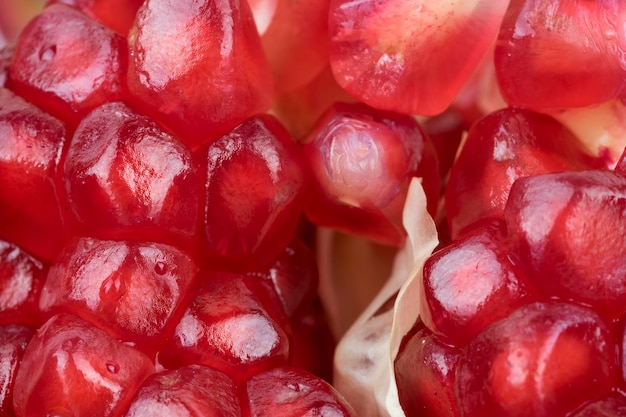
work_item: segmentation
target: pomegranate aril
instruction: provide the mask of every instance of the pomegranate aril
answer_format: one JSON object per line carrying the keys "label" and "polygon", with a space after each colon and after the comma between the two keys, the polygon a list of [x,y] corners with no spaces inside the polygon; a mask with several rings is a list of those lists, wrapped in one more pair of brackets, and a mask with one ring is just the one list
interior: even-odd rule
{"label": "pomegranate aril", "polygon": [[549,296],[578,300],[613,318],[621,317],[626,311],[626,231],[626,177],[611,171],[586,171],[547,174],[520,179],[514,184],[504,213],[511,249],[536,287]]}
{"label": "pomegranate aril", "polygon": [[483,0],[434,2],[419,0],[391,0],[387,1],[365,0],[356,2],[347,0],[332,0],[330,14],[330,61],[339,84],[356,97],[372,107],[410,114],[436,114],[442,112],[451,102],[480,61],[495,37],[506,9],[508,2]]}
{"label": "pomegranate aril", "polygon": [[333,356],[336,343],[335,339],[332,333],[323,306],[318,298],[309,308],[304,314],[291,321],[292,335],[290,343],[290,352],[289,365],[306,371],[329,382],[332,382],[333,366]]}
{"label": "pomegranate aril", "polygon": [[289,353],[289,338],[284,328],[280,308],[271,297],[271,288],[258,278],[220,272],[208,272],[204,271],[200,273],[199,284],[191,303],[180,320],[173,334],[159,355],[159,359],[164,366],[172,368],[194,364],[202,364],[223,371],[239,383],[262,370],[286,364]]}
{"label": "pomegranate aril", "polygon": [[137,11],[142,4],[144,0],[48,0],[47,5],[58,4],[64,4],[79,10],[90,18],[99,22],[124,36],[127,35],[133,23]]}
{"label": "pomegranate aril", "polygon": [[16,324],[0,325],[0,415],[9,417],[13,415],[13,393],[16,374],[23,356],[26,347],[34,333],[34,330],[27,326]]}
{"label": "pomegranate aril", "polygon": [[273,78],[275,91],[279,93],[287,92],[302,87],[312,81],[328,64],[328,16],[330,0],[300,1],[276,0],[276,6],[269,26],[261,35],[262,44],[269,63]]}
{"label": "pomegranate aril", "polygon": [[191,288],[196,276],[196,266],[187,254],[170,246],[147,242],[139,243],[119,241],[103,241],[90,238],[80,238],[69,243],[51,267],[42,292],[39,304],[43,314],[51,315],[60,312],[71,312],[107,331],[114,337],[131,342],[147,354],[153,355],[177,323],[191,297]]}
{"label": "pomegranate aril", "polygon": [[206,151],[207,163],[207,175],[205,187],[203,232],[206,255],[210,257],[214,269],[216,265],[239,269],[249,268],[254,269],[268,265],[292,240],[302,209],[305,177],[302,159],[297,145],[278,121],[270,115],[259,115],[245,121],[228,134],[210,145]]}
{"label": "pomegranate aril", "polygon": [[254,376],[246,383],[245,388],[249,405],[249,417],[280,417],[303,416],[326,416],[347,417],[356,416],[352,408],[334,388],[324,381],[296,368],[287,368],[282,367],[260,373]]}
{"label": "pomegranate aril", "polygon": [[623,93],[623,80],[626,73],[626,40],[622,34],[626,13],[626,6],[620,1],[598,1],[584,2],[564,0],[512,0],[500,31],[495,52],[495,67],[502,94],[509,104],[537,109],[582,107],[607,101]]}
{"label": "pomegranate aril", "polygon": [[103,331],[72,315],[62,314],[53,317],[40,328],[31,340],[26,349],[15,380],[13,402],[17,416],[70,415],[74,416],[109,417],[116,417],[127,408],[132,397],[146,377],[154,372],[154,367],[148,357],[131,347],[110,337]]}
{"label": "pomegranate aril", "polygon": [[268,280],[272,285],[281,303],[283,310],[289,319],[297,318],[309,309],[317,295],[319,277],[315,255],[302,241],[296,238],[272,262],[267,269],[251,273],[248,275]]}
{"label": "pomegranate aril", "polygon": [[616,359],[616,343],[609,325],[590,309],[562,302],[545,302],[525,305],[504,319],[489,326],[469,343],[461,356],[456,372],[456,393],[462,417],[478,415],[486,417],[516,416],[543,417],[563,416],[585,402],[609,392],[618,380],[618,365]]}
{"label": "pomegranate aril", "polygon": [[193,365],[186,367],[154,374],[141,387],[132,401],[125,417],[167,416],[172,417],[240,417],[241,413],[239,400],[236,386],[228,376],[211,368],[199,365]]}
{"label": "pomegranate aril", "polygon": [[572,414],[568,415],[568,417],[617,417],[626,415],[626,396],[622,393],[618,391],[602,398],[591,402]]}
{"label": "pomegranate aril", "polygon": [[62,150],[65,141],[66,130],[61,122],[4,88],[0,88],[0,237],[16,244],[34,255],[47,260],[53,259],[62,246],[65,233],[58,200],[58,190],[56,184]]}
{"label": "pomegranate aril", "polygon": [[315,224],[362,236],[386,245],[401,246],[407,233],[403,229],[401,216],[410,180],[414,177],[423,177],[422,182],[427,195],[430,214],[435,215],[439,191],[440,181],[436,156],[432,145],[417,122],[410,116],[376,110],[361,104],[351,104],[337,103],[328,110],[305,140],[302,149],[312,178],[305,206],[305,214]]}
{"label": "pomegranate aril", "polygon": [[394,364],[395,374],[400,402],[406,415],[412,417],[416,416],[429,417],[459,417],[455,394],[455,373],[460,354],[459,350],[443,343],[427,329],[423,328],[412,334],[407,335]]}
{"label": "pomegranate aril", "polygon": [[549,116],[519,108],[507,108],[489,114],[472,126],[457,160],[451,170],[445,193],[445,209],[452,237],[456,238],[463,229],[480,218],[502,216],[510,188],[517,178],[552,172],[582,170],[600,166],[600,162],[586,154],[582,145],[573,134],[557,121]]}
{"label": "pomegranate aril", "polygon": [[6,45],[7,46],[0,46],[0,89],[6,86],[9,74],[10,65],[14,51],[14,46],[10,46]]}
{"label": "pomegranate aril", "polygon": [[182,143],[159,128],[157,124],[146,117],[135,112],[122,103],[113,101],[94,110],[81,121],[70,144],[64,164],[64,182],[69,208],[75,220],[76,233],[112,239],[154,240],[182,244],[190,240],[196,230],[199,213],[199,201],[198,194],[201,188],[199,173],[190,151]]}
{"label": "pomegranate aril", "polygon": [[170,129],[193,148],[212,142],[228,132],[245,119],[270,107],[272,87],[270,71],[262,50],[258,33],[247,2],[235,0],[220,2],[188,0],[147,0],[140,9],[129,35],[130,56],[128,78],[129,87],[141,108]]}
{"label": "pomegranate aril", "polygon": [[106,102],[126,97],[125,78],[127,55],[126,40],[120,35],[92,20],[78,11],[63,5],[52,5],[32,20],[20,35],[16,47],[10,72],[12,88],[28,100],[44,108],[52,114],[71,124],[76,124],[85,113]]}
{"label": "pomegranate aril", "polygon": [[37,326],[41,324],[40,312],[38,302],[47,271],[47,266],[15,245],[5,241],[0,240],[0,323],[5,324],[19,323]]}
{"label": "pomegranate aril", "polygon": [[450,245],[437,252],[427,260],[424,266],[423,300],[420,304],[420,316],[426,327],[446,341],[460,347],[467,343],[471,338],[491,323],[506,317],[515,309],[538,298],[523,272],[516,266],[512,264],[503,243],[505,230],[503,222],[489,220],[478,223],[476,227],[463,234]]}
{"label": "pomegranate aril", "polygon": [[615,171],[623,174],[626,175],[626,148],[625,148],[615,167]]}

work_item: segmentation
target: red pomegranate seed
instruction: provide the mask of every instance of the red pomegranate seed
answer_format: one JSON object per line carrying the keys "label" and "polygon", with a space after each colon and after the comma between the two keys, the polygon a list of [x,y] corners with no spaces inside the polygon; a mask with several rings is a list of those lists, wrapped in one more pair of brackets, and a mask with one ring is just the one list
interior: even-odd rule
{"label": "red pomegranate seed", "polygon": [[10,66],[12,58],[14,51],[14,46],[10,46],[6,45],[7,46],[0,46],[0,89],[6,86],[9,74]]}
{"label": "red pomegranate seed", "polygon": [[270,107],[272,89],[271,77],[249,6],[246,1],[228,0],[220,2],[189,0],[147,0],[139,11],[129,35],[130,58],[128,80],[130,89],[146,113],[153,115],[193,148],[213,141],[225,134],[245,119]]}
{"label": "red pomegranate seed", "polygon": [[191,288],[196,276],[196,266],[188,255],[170,246],[145,242],[141,243],[104,241],[88,238],[82,238],[69,243],[51,268],[42,291],[39,305],[43,313],[50,315],[60,312],[71,312],[105,330],[115,337],[135,344],[151,356],[164,341],[164,336],[171,333],[191,296]]}
{"label": "red pomegranate seed", "polygon": [[131,347],[110,337],[103,331],[72,315],[63,314],[55,316],[39,329],[27,347],[15,380],[14,391],[14,405],[17,416],[71,415],[75,416],[116,417],[127,408],[132,397],[146,377],[154,372],[152,362],[143,354]]}
{"label": "red pomegranate seed", "polygon": [[626,415],[626,396],[620,392],[616,392],[589,403],[575,412],[567,416],[569,417],[614,417]]}
{"label": "red pomegranate seed", "polygon": [[290,352],[289,365],[306,371],[330,383],[332,381],[333,369],[333,358],[336,341],[330,329],[328,320],[323,307],[318,298],[303,315],[297,317],[291,321],[292,335],[290,343]]}
{"label": "red pomegranate seed", "polygon": [[436,417],[459,417],[454,389],[456,368],[460,355],[460,351],[443,343],[427,329],[423,328],[406,336],[396,359],[394,366],[399,398],[406,415],[411,416]]}
{"label": "red pomegranate seed", "polygon": [[4,416],[11,417],[14,415],[13,408],[13,398],[14,386],[16,374],[21,362],[25,349],[34,332],[31,328],[23,325],[16,324],[0,325],[0,411]]}
{"label": "red pomegranate seed", "polygon": [[144,0],[48,0],[46,5],[57,4],[64,4],[79,10],[90,18],[95,20],[117,32],[124,36],[127,35],[133,23],[137,11],[142,4]]}
{"label": "red pomegranate seed", "polygon": [[470,342],[461,357],[456,372],[456,393],[462,416],[500,417],[506,415],[542,417],[562,416],[585,402],[609,392],[617,381],[616,344],[609,326],[592,310],[561,302],[532,303],[522,307],[506,318],[491,325]]}
{"label": "red pomegranate seed", "polygon": [[533,283],[548,295],[577,300],[593,306],[596,310],[614,318],[621,317],[626,311],[626,237],[626,177],[611,171],[586,171],[548,174],[520,179],[513,186],[505,211],[508,233],[512,248]]}
{"label": "red pomegranate seed", "polygon": [[488,115],[472,126],[459,156],[451,170],[445,193],[446,213],[452,237],[456,238],[463,229],[478,219],[492,216],[501,218],[511,186],[517,178],[549,172],[580,170],[597,167],[601,164],[585,153],[584,149],[576,137],[560,123],[551,117],[520,108],[507,108]]}
{"label": "red pomegranate seed", "polygon": [[277,0],[276,6],[271,22],[261,37],[263,48],[268,59],[274,82],[275,91],[279,93],[292,91],[309,83],[328,65],[328,17],[330,0],[302,1]]}
{"label": "red pomegranate seed", "polygon": [[420,316],[426,327],[446,341],[459,347],[464,345],[476,334],[493,322],[506,317],[515,309],[537,298],[527,278],[519,268],[512,264],[503,244],[505,229],[503,222],[497,221],[489,221],[481,223],[461,236],[449,246],[437,252],[426,261],[424,268],[423,300],[420,304]]}
{"label": "red pomegranate seed", "polygon": [[208,163],[204,205],[204,234],[206,249],[213,263],[213,268],[217,265],[225,265],[231,269],[256,268],[265,266],[281,253],[293,238],[302,209],[305,180],[303,164],[297,145],[276,119],[268,115],[259,115],[247,120],[228,134],[209,146],[206,154]]}
{"label": "red pomegranate seed", "polygon": [[261,271],[250,273],[249,275],[262,278],[271,282],[287,317],[291,319],[299,317],[310,308],[317,295],[319,277],[317,266],[317,260],[314,253],[298,239],[294,239],[272,262],[268,268]]}
{"label": "red pomegranate seed", "polygon": [[417,0],[359,0],[332,0],[330,12],[330,61],[339,84],[356,97],[372,107],[409,114],[436,114],[442,112],[452,101],[494,40],[508,3],[503,1],[475,0],[471,1],[459,0],[440,2]]}
{"label": "red pomegranate seed", "polygon": [[77,223],[76,234],[87,234],[104,238],[175,242],[190,240],[196,230],[199,213],[199,203],[200,179],[190,151],[179,141],[162,130],[152,121],[146,117],[138,114],[120,102],[112,102],[97,108],[81,121],[70,144],[64,164],[64,182],[70,209]]}
{"label": "red pomegranate seed", "polygon": [[281,367],[255,375],[247,382],[245,387],[250,409],[250,416],[264,417],[313,416],[328,416],[347,417],[356,416],[352,408],[334,388],[324,381],[296,368],[285,368]]}
{"label": "red pomegranate seed", "polygon": [[622,33],[623,18],[626,8],[622,2],[610,1],[575,2],[564,0],[512,0],[498,36],[495,52],[495,68],[501,91],[508,104],[538,109],[582,107],[607,101],[622,94],[626,60],[626,45]]}
{"label": "red pomegranate seed", "polygon": [[155,374],[146,380],[135,396],[125,417],[167,416],[172,417],[240,417],[241,414],[237,388],[231,379],[224,374],[211,368],[199,365],[190,366]]}
{"label": "red pomegranate seed", "polygon": [[619,172],[623,174],[626,174],[626,149],[625,147],[624,151],[621,156],[616,165],[615,170],[617,172]]}
{"label": "red pomegranate seed", "polygon": [[42,262],[25,252],[17,246],[8,242],[0,240],[0,324],[20,323],[35,326],[42,324],[38,304],[40,294],[48,268]]}
{"label": "red pomegranate seed", "polygon": [[31,21],[21,34],[16,47],[10,72],[12,84],[17,92],[28,100],[48,110],[49,112],[67,122],[77,123],[81,116],[105,102],[125,97],[125,79],[127,46],[124,38],[118,34],[86,17],[82,13],[63,5],[52,5]]}
{"label": "red pomegranate seed", "polygon": [[281,324],[282,320],[273,299],[269,298],[271,289],[264,286],[263,282],[255,278],[226,273],[202,272],[200,276],[200,286],[196,291],[192,302],[183,315],[167,345],[160,354],[159,359],[166,367],[172,368],[194,364],[203,364],[224,372],[238,383],[263,370],[287,363],[289,351],[289,338]]}
{"label": "red pomegranate seed", "polygon": [[0,88],[0,237],[16,244],[28,252],[47,260],[53,259],[61,248],[64,237],[64,229],[57,194],[56,179],[59,169],[59,163],[65,139],[65,128],[62,123],[14,94],[8,90]]}
{"label": "red pomegranate seed", "polygon": [[398,246],[402,244],[406,233],[402,225],[402,211],[410,180],[414,177],[422,177],[429,204],[429,211],[434,215],[436,211],[440,182],[435,152],[418,123],[410,116],[375,110],[361,104],[349,104],[337,103],[329,109],[304,141],[303,151],[312,179],[304,210],[311,221],[319,225],[335,228],[348,233],[357,234],[384,244]]}

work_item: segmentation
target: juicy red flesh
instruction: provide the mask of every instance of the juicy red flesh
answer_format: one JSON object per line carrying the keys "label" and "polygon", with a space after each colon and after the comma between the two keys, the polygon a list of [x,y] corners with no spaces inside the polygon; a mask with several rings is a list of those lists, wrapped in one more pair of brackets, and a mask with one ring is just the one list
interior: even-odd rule
{"label": "juicy red flesh", "polygon": [[69,243],[51,267],[43,289],[39,303],[40,309],[49,316],[59,312],[71,312],[107,331],[114,337],[134,343],[148,354],[154,354],[159,344],[163,344],[163,335],[170,333],[181,315],[196,275],[196,266],[187,254],[169,246],[147,242],[139,243],[116,241],[102,241],[91,238],[82,238]]}
{"label": "juicy red flesh", "polygon": [[285,417],[309,415],[314,416],[329,416],[346,417],[354,415],[352,409],[338,393],[328,384],[297,368],[284,368],[281,367],[255,375],[246,383],[245,387],[250,409],[250,415],[256,417]]}
{"label": "juicy red flesh", "polygon": [[582,146],[574,135],[556,120],[548,116],[518,108],[507,108],[488,115],[472,126],[459,156],[451,170],[445,193],[446,213],[452,237],[456,237],[463,229],[478,219],[493,216],[502,217],[510,188],[517,178],[551,172],[568,171],[588,169],[598,166],[598,162],[585,153]]}
{"label": "juicy red flesh", "polygon": [[55,180],[58,174],[62,149],[64,145],[66,131],[64,125],[59,121],[5,89],[0,88],[0,237],[18,245],[30,253],[48,260],[53,258],[62,246],[64,231],[58,199],[58,190]]}
{"label": "juicy red flesh", "polygon": [[455,396],[455,371],[460,355],[460,351],[443,343],[427,329],[423,328],[407,338],[395,362],[394,366],[400,401],[407,416],[440,417],[455,417],[459,416]]}
{"label": "juicy red flesh", "polygon": [[505,210],[505,217],[513,252],[519,257],[525,270],[536,286],[549,295],[572,299],[592,305],[596,310],[613,318],[620,318],[626,311],[626,232],[626,177],[610,171],[586,171],[548,174],[522,179],[515,183]]}
{"label": "juicy red flesh", "polygon": [[169,342],[160,355],[160,361],[169,368],[195,364],[202,364],[223,371],[236,381],[240,382],[263,370],[287,363],[289,352],[289,338],[282,325],[280,313],[273,309],[274,302],[263,282],[255,278],[226,273],[212,273],[202,272],[199,281],[200,286],[195,292],[194,298],[179,322]]}
{"label": "juicy red flesh", "polygon": [[330,59],[335,76],[342,87],[366,104],[377,108],[409,114],[424,114],[433,115],[441,112],[450,104],[491,44],[497,32],[508,2],[481,0],[466,2],[460,0],[444,2],[431,2],[420,0],[362,1],[332,0],[330,14]]}
{"label": "juicy red flesh", "polygon": [[137,11],[142,4],[144,0],[48,0],[47,5],[56,4],[64,4],[80,11],[92,19],[108,27],[126,37],[134,21]]}
{"label": "juicy red flesh", "polygon": [[307,312],[317,296],[318,283],[319,279],[316,259],[314,253],[298,239],[294,239],[272,262],[269,267],[261,271],[251,273],[251,275],[268,280],[272,285],[288,318],[296,318]]}
{"label": "juicy red flesh", "polygon": [[193,148],[212,142],[228,132],[245,119],[265,110],[270,106],[272,88],[269,68],[262,51],[259,37],[247,2],[231,0],[219,2],[188,0],[148,0],[141,7],[129,35],[130,58],[128,76],[128,85],[136,100],[143,110],[164,124]]}
{"label": "juicy red flesh", "polygon": [[626,415],[626,396],[620,392],[616,392],[590,403],[586,405],[576,412],[571,414],[570,417],[613,417]]}
{"label": "juicy red flesh", "polygon": [[15,245],[5,241],[0,240],[0,323],[4,324],[19,323],[37,326],[41,324],[40,312],[38,307],[39,297],[47,271],[47,266]]}
{"label": "juicy red flesh", "polygon": [[626,8],[623,2],[614,1],[520,0],[512,0],[500,30],[494,56],[496,72],[501,91],[508,104],[538,109],[582,107],[604,102],[623,94],[623,80],[626,73],[626,45],[622,33],[623,18]]}
{"label": "juicy red flesh", "polygon": [[14,50],[14,47],[10,46],[0,46],[0,88],[5,87],[8,79],[11,62]]}
{"label": "juicy red flesh", "polygon": [[126,417],[166,416],[171,417],[240,417],[241,415],[236,386],[230,378],[224,374],[211,368],[199,365],[193,365],[174,370],[160,372],[153,375],[143,384],[132,401]]}
{"label": "juicy red flesh", "polygon": [[75,416],[112,417],[117,416],[127,408],[132,397],[145,378],[153,373],[153,365],[149,358],[131,347],[110,337],[103,331],[72,315],[62,314],[53,317],[40,328],[27,346],[15,380],[13,402],[16,414],[22,416],[70,415]]}
{"label": "juicy red flesh", "polygon": [[13,406],[12,401],[16,374],[19,367],[26,347],[34,333],[34,331],[29,327],[17,324],[0,325],[0,414],[4,416],[13,416]]}
{"label": "juicy red flesh", "polygon": [[125,79],[127,46],[126,41],[122,36],[88,18],[78,11],[63,5],[54,5],[47,8],[39,15],[33,19],[21,34],[15,50],[10,75],[13,87],[19,94],[65,121],[75,123],[88,111],[108,101],[125,98]]}
{"label": "juicy red flesh", "polygon": [[303,166],[297,145],[276,119],[268,115],[260,115],[247,120],[228,134],[209,146],[207,152],[207,173],[204,204],[204,230],[206,249],[215,262],[221,264],[226,263],[231,268],[240,268],[248,263],[252,266],[265,266],[275,258],[292,240],[302,208],[305,179]]}
{"label": "juicy red flesh", "polygon": [[537,297],[524,273],[510,261],[508,252],[503,248],[504,234],[504,225],[499,222],[482,222],[480,226],[462,235],[449,246],[437,252],[427,260],[424,266],[424,291],[420,314],[422,320],[427,327],[446,341],[450,342],[456,346],[462,346],[483,329],[493,322],[506,317],[515,309],[536,299]]}
{"label": "juicy red flesh", "polygon": [[197,226],[200,183],[199,174],[190,152],[182,143],[159,128],[157,124],[146,117],[138,114],[120,102],[106,103],[93,111],[81,121],[70,144],[64,164],[64,184],[70,209],[76,224],[76,233],[115,239],[158,240],[170,242],[187,241],[194,235]]}
{"label": "juicy red flesh", "polygon": [[456,390],[461,416],[499,417],[504,415],[519,416],[547,417],[562,416],[584,402],[608,393],[617,381],[617,370],[615,342],[609,326],[596,313],[589,309],[561,302],[533,303],[522,307],[506,318],[493,324],[471,341],[463,353],[456,371]]}
{"label": "juicy red flesh", "polygon": [[312,178],[305,206],[305,214],[315,224],[334,228],[349,233],[360,235],[384,244],[399,246],[403,243],[406,233],[403,228],[401,216],[410,180],[414,177],[423,177],[423,183],[428,199],[430,213],[435,214],[440,185],[436,157],[431,144],[416,121],[409,116],[375,110],[361,104],[346,104],[338,103],[329,108],[304,141],[303,152]]}

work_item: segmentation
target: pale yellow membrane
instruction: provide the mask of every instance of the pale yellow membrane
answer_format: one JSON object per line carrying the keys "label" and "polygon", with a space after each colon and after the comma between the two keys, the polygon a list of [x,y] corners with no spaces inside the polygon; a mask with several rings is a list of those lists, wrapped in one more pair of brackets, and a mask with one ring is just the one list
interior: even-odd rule
{"label": "pale yellow membrane", "polygon": [[[426,208],[426,198],[419,179],[412,180],[403,215],[403,222],[408,234],[406,246],[396,254],[390,276],[371,302],[344,335],[337,346],[334,364],[334,385],[355,408],[359,417],[405,417],[399,403],[393,368],[393,364],[402,338],[412,327],[419,315],[419,295],[422,278],[422,266],[438,243],[436,227]],[[397,293],[393,309],[378,313],[381,308]],[[322,274],[322,280],[342,278]]]}

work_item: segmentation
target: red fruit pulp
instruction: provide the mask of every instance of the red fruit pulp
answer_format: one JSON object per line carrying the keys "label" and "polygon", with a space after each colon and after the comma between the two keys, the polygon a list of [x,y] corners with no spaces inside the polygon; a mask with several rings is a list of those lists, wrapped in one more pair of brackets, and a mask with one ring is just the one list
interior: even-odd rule
{"label": "red fruit pulp", "polygon": [[435,213],[440,183],[435,153],[431,144],[418,123],[409,116],[376,110],[360,104],[337,103],[328,109],[304,141],[303,152],[312,179],[304,209],[307,216],[313,223],[366,237],[383,244],[399,246],[403,243],[406,234],[401,223],[402,210],[410,181],[413,177],[422,177],[428,200],[430,213]]}
{"label": "red fruit pulp", "polygon": [[77,123],[84,114],[107,101],[116,100],[126,97],[125,77],[127,54],[126,40],[120,35],[88,18],[78,11],[63,5],[52,5],[32,20],[21,34],[16,46],[10,72],[11,83],[16,92],[66,122]]}
{"label": "red fruit pulp", "polygon": [[610,327],[596,313],[589,309],[561,302],[532,303],[522,307],[506,318],[495,323],[471,341],[462,355],[456,371],[456,391],[461,416],[479,416],[492,417],[507,415],[511,416],[546,417],[562,416],[584,402],[608,393],[617,381],[616,345]]}
{"label": "red fruit pulp", "polygon": [[467,226],[479,219],[493,216],[502,217],[510,188],[517,178],[551,172],[580,170],[599,167],[599,163],[586,153],[577,138],[566,128],[553,118],[536,112],[519,108],[506,108],[487,115],[472,126],[457,160],[451,170],[445,192],[446,214],[453,239]]}
{"label": "red fruit pulp", "polygon": [[56,183],[62,149],[66,140],[66,131],[64,125],[59,121],[8,90],[0,87],[0,237],[18,245],[33,254],[49,260],[55,256],[63,245],[64,233]]}
{"label": "red fruit pulp", "polygon": [[190,298],[190,291],[196,277],[197,267],[187,254],[167,245],[146,242],[102,241],[91,238],[83,238],[69,242],[51,267],[39,300],[39,308],[47,317],[60,312],[73,313],[107,331],[114,337],[133,343],[151,357],[164,341],[164,335],[169,334],[182,315],[184,307]]}
{"label": "red fruit pulp", "polygon": [[520,259],[522,267],[535,285],[548,295],[571,299],[590,305],[597,311],[607,315],[611,318],[620,318],[626,311],[626,234],[626,177],[610,171],[586,171],[547,174],[521,179],[514,184],[505,211],[505,217],[512,251]]}
{"label": "red fruit pulp", "polygon": [[13,391],[16,374],[21,362],[25,349],[29,342],[34,332],[34,330],[27,326],[16,324],[0,325],[0,413],[4,416],[13,416]]}
{"label": "red fruit pulp", "polygon": [[230,0],[222,2],[187,0],[147,0],[140,9],[128,37],[130,53],[128,77],[128,86],[136,102],[144,112],[152,116],[174,132],[193,149],[216,140],[247,118],[270,107],[272,87],[270,71],[262,50],[259,37],[249,7],[245,1]]}
{"label": "red fruit pulp", "polygon": [[619,1],[594,1],[590,2],[561,0],[512,0],[499,33],[494,57],[496,72],[503,96],[510,105],[521,106],[538,109],[582,107],[608,101],[622,94],[625,65],[626,41],[621,32],[626,11],[624,3]]}
{"label": "red fruit pulp", "polygon": [[173,370],[160,372],[152,375],[141,387],[132,401],[125,417],[167,416],[172,417],[218,417],[241,417],[240,406],[236,387],[232,380],[222,373],[208,367],[197,365],[194,365]]}
{"label": "red fruit pulp", "polygon": [[200,176],[190,151],[175,138],[162,130],[156,123],[119,102],[111,102],[97,108],[82,119],[75,132],[68,149],[64,165],[64,185],[67,195],[68,204],[74,220],[75,234],[87,234],[104,238],[143,240],[156,240],[176,243],[189,241],[195,233],[199,216],[199,205]]}
{"label": "red fruit pulp", "polygon": [[218,264],[227,264],[229,268],[262,267],[274,259],[292,240],[302,209],[305,180],[303,165],[299,151],[294,141],[276,119],[268,115],[259,115],[245,121],[225,136],[210,145],[206,151],[207,169],[203,209],[204,220],[203,229],[207,254]]}
{"label": "red fruit pulp", "polygon": [[421,0],[360,1],[332,0],[330,14],[330,61],[337,81],[351,94],[372,107],[409,114],[425,114],[432,115],[442,112],[451,102],[487,50],[495,37],[508,2],[487,0],[432,2]]}
{"label": "red fruit pulp", "polygon": [[103,331],[72,315],[62,314],[53,317],[39,329],[27,347],[15,380],[13,402],[17,416],[50,415],[48,414],[105,417],[118,416],[128,405],[132,397],[145,378],[154,372],[154,367],[149,358],[133,348],[109,336]]}
{"label": "red fruit pulp", "polygon": [[94,20],[108,27],[124,36],[127,35],[134,21],[137,11],[142,4],[144,0],[48,0],[46,5],[57,4],[64,4],[75,8]]}

